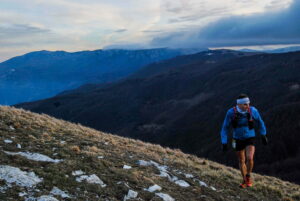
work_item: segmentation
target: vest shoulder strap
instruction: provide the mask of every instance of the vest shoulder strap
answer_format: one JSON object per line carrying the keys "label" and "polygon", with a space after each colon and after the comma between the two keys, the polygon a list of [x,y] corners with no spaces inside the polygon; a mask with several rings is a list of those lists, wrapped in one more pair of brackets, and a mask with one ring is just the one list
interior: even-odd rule
{"label": "vest shoulder strap", "polygon": [[237,109],[235,105],[233,108],[234,112],[233,119],[236,119],[237,113]]}
{"label": "vest shoulder strap", "polygon": [[[249,107],[248,110],[249,115],[246,116],[250,119],[248,120],[253,120],[251,107]],[[236,119],[237,114],[237,110],[236,106],[233,107],[234,113],[234,114],[233,118]]]}
{"label": "vest shoulder strap", "polygon": [[249,116],[249,120],[253,120],[251,107],[249,107],[248,110]]}

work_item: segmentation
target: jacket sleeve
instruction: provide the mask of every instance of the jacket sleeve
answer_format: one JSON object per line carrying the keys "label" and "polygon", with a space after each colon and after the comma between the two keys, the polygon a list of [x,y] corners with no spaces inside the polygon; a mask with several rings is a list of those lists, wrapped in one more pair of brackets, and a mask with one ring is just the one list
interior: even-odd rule
{"label": "jacket sleeve", "polygon": [[266,135],[266,128],[264,122],[261,117],[257,109],[253,107],[253,116],[256,121],[257,123],[258,121],[259,127],[259,133],[262,135]]}
{"label": "jacket sleeve", "polygon": [[227,144],[227,138],[229,130],[231,125],[232,117],[232,112],[229,110],[228,110],[224,120],[221,132],[221,143],[223,144]]}

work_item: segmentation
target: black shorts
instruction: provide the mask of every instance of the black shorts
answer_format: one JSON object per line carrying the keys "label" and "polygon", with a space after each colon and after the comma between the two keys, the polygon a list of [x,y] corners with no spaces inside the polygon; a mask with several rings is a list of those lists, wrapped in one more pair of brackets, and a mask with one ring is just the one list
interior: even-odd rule
{"label": "black shorts", "polygon": [[252,138],[248,138],[244,140],[235,139],[236,143],[236,147],[235,149],[236,151],[240,151],[244,149],[248,146],[251,145],[255,145],[255,137],[250,137]]}

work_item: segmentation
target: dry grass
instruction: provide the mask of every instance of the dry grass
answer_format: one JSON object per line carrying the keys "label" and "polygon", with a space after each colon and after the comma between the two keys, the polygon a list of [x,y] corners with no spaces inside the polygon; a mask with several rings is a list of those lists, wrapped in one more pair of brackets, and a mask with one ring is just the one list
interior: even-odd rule
{"label": "dry grass", "polygon": [[[56,186],[74,196],[71,200],[122,200],[129,189],[137,191],[141,200],[161,200],[152,193],[142,190],[152,185],[157,184],[164,188],[162,192],[167,193],[178,200],[186,201],[201,200],[300,200],[300,186],[275,178],[254,174],[255,184],[253,188],[241,190],[237,187],[240,181],[239,171],[193,155],[184,154],[179,150],[175,150],[135,140],[100,132],[83,126],[79,124],[74,124],[45,115],[39,115],[19,109],[8,107],[0,107],[0,150],[1,164],[9,165],[32,171],[45,180],[36,187],[41,191],[35,193],[35,196],[48,194],[52,187]],[[22,145],[22,151],[38,152],[55,158],[64,159],[64,162],[56,164],[30,161],[20,157],[6,155],[2,151],[21,151],[15,147],[17,143]],[[154,166],[144,167],[136,165],[138,160],[154,161],[162,165],[168,165],[173,175],[188,182],[191,186],[187,188],[183,188],[165,178],[158,177],[159,172]],[[78,183],[72,175],[73,170],[81,170],[88,174],[96,174],[108,185],[105,189],[94,184]],[[194,175],[195,178],[205,182],[209,185],[215,187],[217,191],[201,186],[194,179],[186,178],[174,170]],[[18,195],[21,189],[15,187],[11,190],[5,192],[5,196],[17,200],[22,200]],[[13,144],[5,144],[2,140],[13,137]],[[129,170],[123,169],[124,164],[132,166]]]}

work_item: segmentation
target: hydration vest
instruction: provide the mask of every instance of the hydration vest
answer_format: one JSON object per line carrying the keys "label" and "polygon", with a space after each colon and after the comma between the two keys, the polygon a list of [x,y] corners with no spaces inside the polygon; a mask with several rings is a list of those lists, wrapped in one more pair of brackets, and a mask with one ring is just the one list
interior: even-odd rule
{"label": "hydration vest", "polygon": [[[254,121],[252,116],[252,112],[250,108],[249,106],[247,115],[248,123],[248,128],[251,129],[249,130],[254,129]],[[236,108],[237,107],[233,107],[234,111],[234,115],[232,121],[232,126],[233,128],[237,128],[238,126],[238,122],[239,118],[238,114],[239,114]]]}

